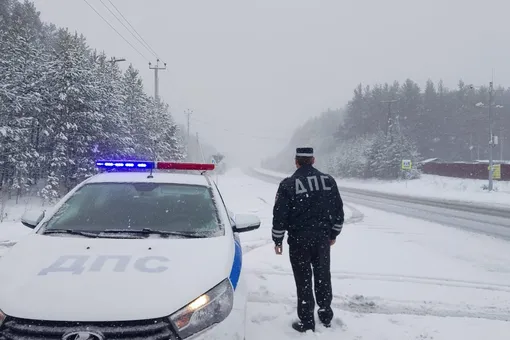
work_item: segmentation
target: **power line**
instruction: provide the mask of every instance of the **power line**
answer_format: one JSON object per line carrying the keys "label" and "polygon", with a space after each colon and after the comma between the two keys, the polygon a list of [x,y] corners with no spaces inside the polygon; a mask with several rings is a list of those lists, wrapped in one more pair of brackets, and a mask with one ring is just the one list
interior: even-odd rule
{"label": "power line", "polygon": [[146,41],[137,31],[129,21],[121,12],[115,5],[111,0],[107,0],[115,9],[128,24],[133,30],[140,38],[143,42],[148,50],[158,59],[160,59],[158,55],[157,54]]}
{"label": "power line", "polygon": [[120,22],[123,27],[148,51],[152,54],[157,57],[158,56],[154,53],[144,45],[144,43],[135,35],[131,32],[124,22],[123,23],[116,14],[105,4],[103,0],[99,0],[104,7],[113,15],[118,22]]}
{"label": "power line", "polygon": [[135,50],[141,56],[148,61],[150,60],[136,48],[120,33],[108,22],[108,20],[103,17],[87,0],[83,0],[92,10],[116,32],[119,36]]}

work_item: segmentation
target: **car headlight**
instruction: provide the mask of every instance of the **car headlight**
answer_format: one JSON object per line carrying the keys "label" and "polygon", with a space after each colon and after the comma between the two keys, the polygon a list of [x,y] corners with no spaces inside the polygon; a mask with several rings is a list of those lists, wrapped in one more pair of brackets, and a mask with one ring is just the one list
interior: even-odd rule
{"label": "car headlight", "polygon": [[0,309],[0,327],[1,327],[6,318],[6,316]]}
{"label": "car headlight", "polygon": [[230,313],[233,307],[234,293],[233,288],[229,279],[226,279],[219,284],[170,316],[170,320],[175,326],[181,338],[184,339],[192,335],[202,331],[214,325],[223,321]]}

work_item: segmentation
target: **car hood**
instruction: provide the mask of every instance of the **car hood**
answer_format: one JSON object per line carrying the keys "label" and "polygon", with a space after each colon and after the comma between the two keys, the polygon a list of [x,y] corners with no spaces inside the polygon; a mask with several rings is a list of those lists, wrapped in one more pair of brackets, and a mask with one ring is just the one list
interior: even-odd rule
{"label": "car hood", "polygon": [[76,237],[64,237],[33,234],[22,239],[0,259],[0,309],[6,314],[14,317],[60,321],[99,321],[106,320],[121,321],[157,318],[169,315],[201,295],[230,275],[234,252],[233,240],[228,236],[203,239],[154,238],[148,239],[95,239]]}

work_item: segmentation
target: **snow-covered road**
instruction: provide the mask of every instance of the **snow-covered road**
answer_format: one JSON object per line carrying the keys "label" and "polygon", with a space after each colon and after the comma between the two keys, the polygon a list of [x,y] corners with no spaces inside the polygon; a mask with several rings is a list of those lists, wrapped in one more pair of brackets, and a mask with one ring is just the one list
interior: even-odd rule
{"label": "snow-covered road", "polygon": [[[335,325],[331,330],[319,329],[321,339],[446,339],[506,339],[510,331],[510,248],[506,241],[365,207],[348,203],[347,213],[350,220],[332,250],[332,267],[334,295]],[[275,184],[247,176],[238,169],[220,178],[219,184],[227,203],[234,212],[257,213],[262,219],[261,229],[241,236],[245,247],[244,269],[247,275],[250,291],[248,340],[314,338],[318,334],[297,334],[289,327],[295,316],[295,287],[286,250],[283,257],[274,255],[270,237],[272,210],[276,188]]]}
{"label": "snow-covered road", "polygon": [[[370,340],[387,339],[391,340],[418,339],[451,340],[507,339],[510,332],[510,243],[504,240],[441,225],[364,206],[363,201],[353,202],[346,200],[347,223],[332,250],[332,268],[334,299],[333,306],[336,314],[333,329],[319,328],[316,334],[298,334],[289,326],[296,316],[295,286],[288,258],[288,251],[284,247],[284,256],[274,255],[271,237],[272,210],[277,184],[247,176],[242,170],[233,170],[219,178],[219,186],[230,209],[238,213],[256,213],[261,218],[262,224],[259,230],[241,235],[244,251],[243,269],[246,273],[250,290],[248,312],[248,340],[320,339],[327,340]],[[0,223],[0,254],[2,241],[15,239],[30,231],[18,223]]]}
{"label": "snow-covered road", "polygon": [[[343,195],[344,201],[398,214],[448,226],[476,232],[504,239],[510,240],[510,209],[508,205],[497,204],[493,202],[469,202],[474,197],[480,198],[481,193],[471,192],[465,192],[463,200],[442,200],[439,195],[435,198],[427,197],[394,195],[390,192],[384,192],[376,190],[368,191],[361,189],[347,188],[343,187],[344,179],[339,179],[340,191]],[[246,170],[245,173],[249,175],[271,183],[279,183],[286,175],[272,172],[268,174],[266,170]]]}

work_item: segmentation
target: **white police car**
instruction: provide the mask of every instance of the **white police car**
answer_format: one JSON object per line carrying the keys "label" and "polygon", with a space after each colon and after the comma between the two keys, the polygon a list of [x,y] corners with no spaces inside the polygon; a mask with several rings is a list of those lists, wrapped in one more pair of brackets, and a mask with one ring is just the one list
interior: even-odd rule
{"label": "white police car", "polygon": [[187,170],[212,170],[212,164],[154,162],[98,161],[98,167],[118,169],[96,175],[82,182],[64,197],[48,214],[26,214],[21,221],[35,231],[20,239],[0,260],[0,339],[51,339],[74,340],[143,339],[245,339],[246,286],[242,274],[242,252],[238,233],[257,229],[260,225],[259,217],[250,215],[231,216],[216,185],[204,174],[178,173]]}

